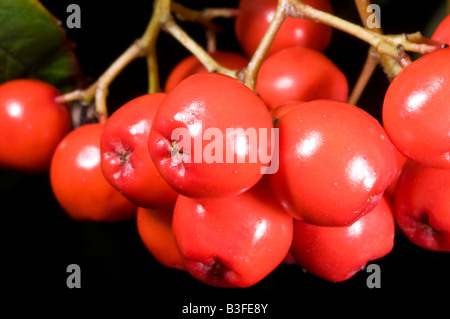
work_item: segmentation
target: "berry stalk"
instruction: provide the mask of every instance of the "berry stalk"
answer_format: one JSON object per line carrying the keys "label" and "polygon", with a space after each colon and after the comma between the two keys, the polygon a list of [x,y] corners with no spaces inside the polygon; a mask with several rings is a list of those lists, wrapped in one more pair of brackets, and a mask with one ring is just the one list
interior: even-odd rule
{"label": "berry stalk", "polygon": [[405,58],[405,51],[416,52],[422,54],[430,53],[440,48],[440,45],[424,43],[423,40],[425,40],[419,33],[396,35],[385,35],[378,32],[370,30],[328,13],[316,9],[310,6],[306,5],[300,0],[286,0],[290,5],[291,9],[288,11],[292,17],[310,19],[324,24],[349,34],[367,43],[376,48],[378,53],[387,55],[396,58],[402,63]]}
{"label": "berry stalk", "polygon": [[280,28],[287,16],[288,2],[287,0],[279,0],[278,5],[271,22],[258,47],[252,57],[250,61],[248,66],[243,71],[242,80],[248,87],[254,91],[256,86],[256,80],[258,72],[265,58],[268,51]]}
{"label": "berry stalk", "polygon": [[[403,68],[397,60],[391,56],[383,54],[379,54],[372,45],[369,49],[365,63],[362,70],[352,91],[349,98],[349,103],[356,105],[366,86],[377,66],[379,63],[383,68],[385,73],[389,80],[392,80]],[[370,19],[372,14],[367,9],[371,4],[371,0],[355,0],[355,4],[364,27],[367,29],[371,29],[379,34],[384,34],[380,26],[380,21],[377,20],[377,15],[372,15],[375,19],[375,28],[370,28],[368,25],[368,19]]]}
{"label": "berry stalk", "polygon": [[196,21],[212,28],[212,24],[211,19],[218,17],[230,17],[235,15],[237,11],[230,9],[206,9],[201,12],[189,9],[169,0],[156,0],[152,15],[148,25],[143,35],[138,39],[111,64],[108,68],[97,80],[97,81],[84,90],[79,89],[57,97],[56,102],[63,103],[78,100],[84,101],[89,103],[95,99],[95,107],[98,118],[100,122],[104,122],[108,116],[107,99],[109,85],[122,71],[127,66],[134,60],[141,57],[146,57],[148,70],[149,86],[149,92],[152,93],[161,91],[159,79],[158,65],[156,51],[156,41],[162,29],[170,34],[195,55],[206,67],[211,72],[216,72],[228,75],[233,77],[237,77],[237,71],[227,69],[218,63],[176,23],[171,13],[173,9],[178,15],[189,20]]}

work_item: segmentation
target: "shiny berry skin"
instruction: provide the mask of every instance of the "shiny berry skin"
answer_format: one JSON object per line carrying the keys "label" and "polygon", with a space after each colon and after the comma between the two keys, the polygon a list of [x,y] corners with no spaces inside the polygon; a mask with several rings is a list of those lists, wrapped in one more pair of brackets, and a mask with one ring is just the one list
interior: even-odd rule
{"label": "shiny berry skin", "polygon": [[43,173],[49,170],[52,155],[59,142],[71,129],[71,118],[68,106],[56,103],[54,98],[61,94],[56,88],[42,81],[27,79],[19,79],[0,84],[0,149],[2,149],[0,157],[0,167],[30,173]]}
{"label": "shiny berry skin", "polygon": [[256,85],[256,91],[267,106],[271,110],[283,104],[296,101],[309,101],[317,99],[330,99],[342,101],[347,101],[348,93],[348,85],[346,77],[342,71],[327,57],[322,53],[308,48],[296,47],[286,49],[278,52],[267,58],[263,63],[258,74]]}
{"label": "shiny berry skin", "polygon": [[268,175],[271,186],[276,196],[293,217],[314,224],[326,226],[342,226],[349,225],[375,207],[386,188],[393,180],[397,171],[396,159],[394,149],[382,127],[375,118],[358,107],[342,102],[327,100],[317,100],[304,103],[281,118],[276,125],[279,130],[279,170],[274,174]]}
{"label": "shiny berry skin", "polygon": [[445,48],[425,55],[404,68],[392,81],[386,93],[383,105],[383,124],[392,142],[400,152],[410,159],[422,165],[438,168],[450,168],[450,63],[450,48]]}
{"label": "shiny berry skin", "polygon": [[389,198],[393,199],[397,182],[400,175],[403,167],[405,163],[408,159],[401,153],[396,149],[395,150],[396,159],[397,167],[397,174],[393,181],[389,184],[385,191],[385,194],[389,196]]}
{"label": "shiny berry skin", "polygon": [[186,270],[178,250],[172,230],[172,225],[173,209],[163,209],[155,210],[139,207],[137,211],[137,227],[138,233],[144,245],[156,260],[164,266],[180,270]]}
{"label": "shiny berry skin", "polygon": [[395,231],[395,222],[392,205],[388,198],[383,196],[376,207],[370,212],[348,226],[333,227],[313,225],[299,220],[294,220],[294,232],[291,253],[298,265],[314,275],[332,282],[340,282],[350,279],[370,261],[383,257],[392,251],[394,245]]}
{"label": "shiny berry skin", "polygon": [[255,187],[239,195],[228,198],[210,199],[196,199],[185,197],[180,195],[176,203],[173,220],[173,230],[176,242],[187,270],[192,276],[209,285],[221,287],[249,287],[259,282],[283,262],[291,246],[293,227],[293,220],[284,210],[272,196],[269,188],[259,182]]}
{"label": "shiny berry skin", "polygon": [[[239,3],[239,14],[236,18],[235,23],[235,33],[239,44],[248,57],[252,56],[258,46],[272,19],[276,9],[278,2],[277,0],[241,0]],[[285,48],[299,46],[306,47],[320,51],[324,50],[328,45],[331,39],[332,33],[332,29],[325,25],[317,23],[311,20],[289,17],[284,21],[273,42],[268,53],[270,55]],[[325,12],[332,13],[333,9],[329,0],[305,0],[304,3]]]}
{"label": "shiny berry skin", "polygon": [[230,196],[241,193],[253,186],[261,179],[270,163],[271,147],[272,120],[266,107],[256,94],[238,80],[221,74],[207,73],[192,75],[178,84],[167,96],[161,104],[153,122],[149,138],[149,150],[153,161],[163,177],[178,193],[192,197]]}
{"label": "shiny berry skin", "polygon": [[283,116],[289,112],[291,110],[298,107],[305,102],[301,101],[292,101],[294,102],[289,102],[281,105],[271,110],[270,113],[272,117],[273,118],[278,120]]}
{"label": "shiny berry skin", "polygon": [[105,178],[101,170],[100,138],[104,124],[100,123],[81,125],[65,136],[56,149],[50,166],[50,179],[53,192],[57,200],[66,213],[74,220],[92,221],[113,222],[135,218],[137,207],[117,191]]}
{"label": "shiny berry skin", "polygon": [[100,142],[102,172],[108,181],[127,198],[138,206],[155,209],[173,207],[178,194],[166,183],[153,163],[148,150],[148,138],[153,119],[159,106],[165,97],[165,93],[156,93],[152,94],[146,94],[133,99],[116,110],[107,120],[104,126]]}
{"label": "shiny berry skin", "polygon": [[398,180],[394,197],[395,213],[396,219],[400,228],[410,241],[419,246],[429,250],[450,252],[450,169],[438,169],[422,166],[408,159],[403,168]]}
{"label": "shiny berry skin", "polygon": [[442,43],[450,45],[450,15],[447,15],[440,23],[431,37],[431,39],[435,40]]}
{"label": "shiny berry skin", "polygon": [[[192,55],[187,57],[177,64],[174,68],[170,73],[166,81],[165,86],[165,92],[168,92],[180,82],[184,79],[191,75],[199,73],[207,73],[208,71],[201,63],[196,56]],[[220,64],[227,68],[234,70],[240,70],[248,65],[249,59],[241,54],[236,52],[228,51],[215,51],[210,53],[211,57],[217,61]]]}

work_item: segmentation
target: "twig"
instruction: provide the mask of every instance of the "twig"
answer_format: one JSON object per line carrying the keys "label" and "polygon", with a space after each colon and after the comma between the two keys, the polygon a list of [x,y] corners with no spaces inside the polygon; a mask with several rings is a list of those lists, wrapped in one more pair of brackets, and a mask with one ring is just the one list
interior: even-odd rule
{"label": "twig", "polygon": [[237,77],[237,71],[227,69],[218,63],[180,27],[176,23],[171,14],[171,9],[186,17],[200,22],[212,28],[212,24],[211,19],[222,16],[226,17],[235,15],[237,10],[217,9],[204,10],[200,12],[186,8],[176,3],[172,3],[171,0],[156,0],[151,18],[143,35],[138,39],[110,65],[106,71],[98,78],[96,82],[84,90],[76,90],[57,97],[56,100],[60,103],[68,102],[78,100],[90,102],[95,98],[95,106],[96,112],[100,121],[105,121],[108,116],[108,112],[106,100],[108,95],[108,88],[112,81],[117,77],[120,72],[134,60],[140,57],[146,57],[148,70],[149,88],[149,92],[151,93],[160,91],[158,65],[156,51],[156,41],[161,30],[165,30],[173,36],[189,50],[199,58],[200,62],[204,64],[209,71],[213,71],[225,74],[233,77]]}
{"label": "twig", "polygon": [[416,43],[408,40],[408,35],[385,35],[365,28],[333,15],[329,13],[318,10],[310,6],[306,5],[301,1],[297,0],[287,0],[290,4],[292,9],[288,11],[292,17],[311,19],[347,33],[369,44],[377,49],[378,53],[385,54],[398,59],[404,58],[404,52],[407,51],[416,52],[422,54],[430,53],[442,47],[439,45],[432,45],[424,43]]}
{"label": "twig", "polygon": [[255,90],[256,84],[257,75],[270,47],[287,15],[288,3],[286,0],[279,0],[277,8],[274,14],[273,18],[260,43],[252,57],[248,65],[242,72],[243,81],[250,89]]}
{"label": "twig", "polygon": [[[364,66],[350,95],[349,99],[349,103],[356,105],[378,64],[381,64],[389,80],[392,80],[403,68],[397,60],[397,59],[387,55],[377,53],[374,47],[370,47],[367,56]],[[373,15],[367,11],[371,4],[371,0],[355,0],[355,4],[357,8],[361,21],[366,29],[370,28],[367,21]],[[379,34],[383,34],[381,27],[376,27],[370,29]],[[374,15],[375,19],[375,26],[379,26],[380,24],[377,15]]]}
{"label": "twig", "polygon": [[374,48],[370,46],[363,68],[351,93],[348,102],[351,104],[356,105],[358,102],[373,73],[379,63],[379,56]]}
{"label": "twig", "polygon": [[203,48],[186,33],[175,21],[172,17],[168,17],[167,21],[163,24],[163,30],[170,34],[198,58],[198,59],[206,68],[210,72],[216,72],[230,76],[236,78],[237,76],[237,70],[231,70],[221,65],[210,56],[207,51]]}

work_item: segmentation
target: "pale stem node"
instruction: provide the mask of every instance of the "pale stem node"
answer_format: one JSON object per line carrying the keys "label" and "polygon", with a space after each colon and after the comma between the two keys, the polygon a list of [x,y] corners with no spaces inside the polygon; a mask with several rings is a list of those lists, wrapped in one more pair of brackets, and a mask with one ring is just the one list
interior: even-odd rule
{"label": "pale stem node", "polygon": [[94,83],[84,90],[76,90],[56,97],[55,101],[59,103],[65,103],[77,100],[89,102],[95,97],[95,109],[99,119],[101,121],[105,120],[108,116],[108,112],[106,103],[106,99],[108,94],[108,87],[110,84],[130,62],[139,57],[145,56],[146,51],[139,40],[137,40],[113,62],[110,66]]}
{"label": "pale stem node", "polygon": [[[403,68],[397,59],[391,56],[383,54],[378,54],[379,62],[383,68],[390,82]],[[369,28],[368,24],[368,20],[373,15],[367,9],[371,4],[371,0],[355,0],[355,4],[363,24],[366,29],[370,29],[379,34],[383,34],[381,27],[377,28]],[[379,18],[375,14],[375,19]],[[381,25],[377,19],[378,22],[377,25]]]}
{"label": "pale stem node", "polygon": [[81,89],[77,89],[75,90],[62,95],[60,95],[55,98],[55,102],[61,104],[71,102],[76,100],[80,100],[88,102],[92,96],[93,96],[95,91],[95,88],[96,87],[92,86],[87,89],[83,90]]}

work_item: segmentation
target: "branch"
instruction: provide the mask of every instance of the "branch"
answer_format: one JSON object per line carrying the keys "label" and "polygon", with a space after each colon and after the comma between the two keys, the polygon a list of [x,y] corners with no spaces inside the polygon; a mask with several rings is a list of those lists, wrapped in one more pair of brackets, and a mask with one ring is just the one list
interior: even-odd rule
{"label": "branch", "polygon": [[229,69],[221,65],[211,57],[205,49],[204,49],[185,32],[175,21],[172,17],[168,17],[167,21],[163,24],[163,30],[170,34],[198,58],[198,59],[206,68],[210,72],[216,72],[230,76],[236,78],[237,76],[237,71]]}
{"label": "branch", "polygon": [[253,55],[247,67],[243,71],[242,77],[243,77],[242,81],[251,89],[254,91],[256,86],[256,81],[259,70],[266,56],[268,51],[280,28],[287,16],[288,2],[287,0],[279,0],[278,5],[271,22],[254,54]]}
{"label": "branch", "polygon": [[[231,70],[221,65],[211,57],[208,51],[204,49],[179,26],[171,14],[171,9],[182,18],[199,22],[215,31],[211,19],[218,17],[233,17],[237,14],[237,10],[224,8],[212,9],[206,9],[202,11],[191,10],[169,0],[156,0],[150,21],[143,35],[138,39],[124,52],[111,65],[98,79],[95,83],[84,90],[77,90],[57,97],[57,101],[62,103],[77,100],[84,101],[89,103],[95,98],[96,111],[100,120],[105,120],[108,114],[106,101],[110,84],[126,66],[135,59],[141,57],[146,57],[149,77],[149,92],[155,92],[160,91],[158,67],[156,52],[156,41],[161,30],[168,32],[198,58],[201,63],[211,72],[218,72],[236,78],[240,78],[250,89],[255,90],[257,75],[270,46],[285,19],[289,17],[310,19],[350,34],[366,42],[375,48],[383,64],[392,74],[396,74],[396,69],[411,62],[405,51],[417,52],[423,54],[442,48],[440,44],[433,43],[418,33],[398,35],[384,35],[380,30],[373,31],[347,21],[333,15],[313,8],[298,0],[278,0],[278,5],[274,17],[267,30],[259,46],[252,57],[247,67],[238,74],[238,70]],[[369,2],[364,0],[355,0],[360,9]],[[214,51],[214,41],[207,49]]]}
{"label": "branch", "polygon": [[108,116],[108,112],[106,103],[106,99],[108,94],[108,88],[110,84],[130,62],[139,57],[145,56],[146,50],[145,45],[144,47],[138,39],[134,44],[129,47],[100,77],[95,84],[95,90],[96,112],[101,116],[106,118]]}
{"label": "branch", "polygon": [[350,104],[357,105],[358,102],[375,69],[379,63],[379,56],[373,47],[370,48],[367,54],[367,57],[362,70],[354,87],[351,93],[348,101]]}
{"label": "branch", "polygon": [[170,14],[170,0],[158,0],[155,4],[152,17],[143,35],[138,39],[112,63],[102,75],[98,78],[96,82],[84,90],[77,90],[57,97],[56,101],[61,103],[79,100],[90,102],[95,96],[95,108],[99,121],[105,121],[108,116],[108,112],[106,100],[107,98],[109,85],[121,72],[124,68],[137,58],[147,56],[147,60],[149,67],[149,78],[151,83],[149,86],[150,92],[159,89],[159,79],[157,71],[154,66],[156,63],[156,54],[155,46],[156,40],[161,29],[161,23],[165,21],[165,17]]}
{"label": "branch", "polygon": [[405,51],[418,52],[416,53],[424,54],[429,53],[441,48],[441,46],[432,44],[411,42],[408,37],[417,37],[417,33],[406,35],[386,35],[375,32],[335,16],[326,12],[321,11],[309,6],[298,0],[287,0],[290,4],[292,9],[288,11],[292,17],[301,18],[306,18],[329,26],[349,34],[375,47],[379,54],[383,54],[405,61]]}
{"label": "branch", "polygon": [[181,20],[185,21],[194,22],[198,23],[202,25],[207,29],[211,29],[216,31],[220,31],[220,27],[211,21],[216,18],[231,18],[236,17],[239,11],[234,8],[206,8],[203,10],[194,10],[186,7],[181,4],[176,2],[172,2],[171,7],[172,12],[174,12],[175,16]]}
{"label": "branch", "polygon": [[[401,64],[393,57],[386,55],[377,53],[374,47],[371,46],[368,51],[366,60],[362,70],[352,91],[349,98],[349,103],[356,105],[378,64],[381,64],[389,80],[392,80],[403,68]],[[368,12],[368,8],[371,4],[371,0],[355,0],[355,4],[357,8],[361,21],[365,29],[370,29],[379,34],[383,34],[381,27],[370,28],[368,24],[368,20],[373,14]],[[375,19],[375,26],[380,26],[380,21],[377,20],[378,16],[374,15]]]}
{"label": "branch", "polygon": [[96,82],[84,90],[76,90],[60,96],[56,98],[57,102],[62,103],[78,100],[90,102],[95,98],[95,108],[99,121],[105,121],[108,116],[107,104],[106,102],[109,86],[122,70],[134,60],[140,57],[146,57],[148,71],[149,87],[149,92],[151,93],[160,91],[158,65],[156,53],[156,41],[161,30],[165,30],[174,37],[197,57],[200,61],[211,72],[217,72],[237,78],[237,71],[228,69],[216,62],[208,53],[177,25],[171,14],[171,9],[175,10],[178,14],[186,18],[200,22],[209,27],[213,26],[211,19],[218,17],[226,17],[233,16],[237,14],[236,10],[228,9],[206,9],[202,11],[191,10],[169,0],[156,0],[152,15],[148,25],[143,35],[138,39],[110,65],[106,71],[98,78]]}
{"label": "branch", "polygon": [[238,16],[239,10],[235,8],[206,8],[202,10],[196,10],[188,8],[177,2],[172,2],[171,7],[172,12],[174,13],[175,17],[182,21],[186,21],[198,23],[202,25],[206,31],[207,52],[211,53],[216,51],[216,34],[222,31],[221,27],[214,23],[213,20],[217,18],[232,18]]}

